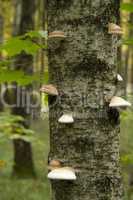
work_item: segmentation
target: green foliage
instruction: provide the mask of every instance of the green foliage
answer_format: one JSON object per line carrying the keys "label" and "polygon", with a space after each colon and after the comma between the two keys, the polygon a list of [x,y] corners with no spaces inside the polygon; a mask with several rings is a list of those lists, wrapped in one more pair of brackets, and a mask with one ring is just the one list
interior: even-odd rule
{"label": "green foliage", "polygon": [[127,154],[122,156],[121,157],[121,163],[124,165],[132,165],[133,163],[133,154]]}
{"label": "green foliage", "polygon": [[[41,74],[37,73],[33,75],[26,75],[23,71],[13,70],[8,70],[12,68],[9,66],[13,65],[11,58],[10,60],[9,58],[14,57],[24,52],[27,54],[33,55],[37,53],[39,49],[43,49],[47,47],[43,44],[42,39],[47,39],[47,32],[45,31],[31,31],[22,36],[13,37],[8,40],[2,45],[0,47],[0,52],[6,52],[7,56],[8,55],[8,59],[0,61],[0,83],[6,82],[11,83],[15,80],[19,85],[26,85],[30,84],[35,81],[37,81],[40,79],[40,75]],[[43,77],[44,79],[41,78],[43,82],[47,82],[48,78],[48,73],[45,72],[44,76]]]}
{"label": "green foliage", "polygon": [[121,114],[121,120],[124,122],[122,123],[127,123],[128,121],[132,121],[133,117],[133,114],[131,110],[124,110],[126,111],[122,111]]}
{"label": "green foliage", "polygon": [[133,12],[133,3],[121,3],[121,10],[129,12]]}
{"label": "green foliage", "polygon": [[9,57],[15,56],[19,54],[24,51],[25,53],[33,55],[38,51],[40,47],[39,46],[28,39],[23,39],[20,37],[16,37],[9,39],[6,43],[0,46],[1,53],[4,49],[7,52]]}
{"label": "green foliage", "polygon": [[25,34],[25,36],[28,36],[32,39],[36,38],[43,39],[41,38],[47,39],[48,36],[47,31],[39,30],[41,31],[31,31]]}
{"label": "green foliage", "polygon": [[14,160],[13,162],[14,155],[12,143],[10,140],[5,141],[3,140],[0,144],[0,160],[4,161],[6,166],[0,167],[0,199],[3,200],[48,200],[51,198],[50,193],[50,187],[49,182],[47,178],[47,159],[49,150],[49,146],[48,139],[49,141],[48,126],[48,119],[45,118],[45,121],[33,121],[34,127],[31,128],[33,128],[36,133],[37,131],[37,136],[40,142],[39,145],[36,141],[32,143],[32,148],[34,155],[34,162],[37,175],[36,179],[17,179],[12,176],[12,167],[14,164]]}
{"label": "green foliage", "polygon": [[23,125],[24,119],[20,116],[12,115],[8,113],[1,113],[0,116],[0,139],[4,138],[9,139],[21,139],[25,141],[30,142],[34,139],[34,132],[31,130],[30,129],[26,129]]}
{"label": "green foliage", "polygon": [[[124,11],[131,13],[133,12],[133,3],[121,3],[121,10]],[[133,38],[126,38],[128,39],[124,39],[123,42],[124,45],[133,45]],[[128,29],[133,29],[133,25],[132,24],[128,24],[127,23]]]}
{"label": "green foliage", "polygon": [[133,135],[132,131],[133,129],[133,114],[132,110],[126,110],[128,111],[123,111],[121,114],[121,151],[122,153],[121,158],[122,164],[126,165],[127,166],[131,164],[133,164],[133,155],[132,151],[133,145],[132,139]]}
{"label": "green foliage", "polygon": [[39,39],[46,39],[47,37],[47,32],[45,31],[31,31],[22,36],[19,36],[13,37],[8,40],[2,45],[0,47],[0,52],[5,51],[8,55],[10,57],[18,55],[23,52],[27,53],[28,54],[34,55],[39,49],[43,49],[47,47],[43,44],[39,42]]}
{"label": "green foliage", "polygon": [[124,45],[133,45],[133,38],[127,38],[129,39],[124,39],[123,42]]}
{"label": "green foliage", "polygon": [[11,62],[10,60],[4,60],[0,61],[0,70],[3,69],[1,70],[6,69],[10,66]]}
{"label": "green foliage", "polygon": [[[27,75],[21,70],[15,70],[17,71],[13,70],[1,69],[0,72],[0,83],[5,83],[3,82],[11,83],[15,81],[20,85],[24,86],[30,84],[31,84],[36,81],[37,82],[40,78],[40,74],[38,73],[33,74],[35,75]],[[42,80],[45,84],[48,80],[48,72],[45,72],[42,78]]]}

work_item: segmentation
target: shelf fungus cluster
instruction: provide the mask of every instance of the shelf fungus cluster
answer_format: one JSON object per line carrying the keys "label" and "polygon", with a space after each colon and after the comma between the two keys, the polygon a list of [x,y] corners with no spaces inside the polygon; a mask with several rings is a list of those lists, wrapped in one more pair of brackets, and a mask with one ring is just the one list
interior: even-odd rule
{"label": "shelf fungus cluster", "polygon": [[48,174],[48,178],[54,180],[70,180],[68,181],[76,180],[76,176],[75,171],[72,167],[66,167],[62,166],[60,162],[58,160],[54,160],[52,161],[51,161],[48,168],[50,171]]}
{"label": "shelf fungus cluster", "polygon": [[123,33],[123,31],[121,27],[113,23],[109,23],[108,32],[110,34],[115,34],[122,35]]}
{"label": "shelf fungus cluster", "polygon": [[[130,107],[131,105],[131,103],[124,99],[118,96],[113,96],[109,104],[109,107],[116,108]],[[118,81],[122,82],[123,80],[122,76],[119,74],[117,74],[117,81]]]}
{"label": "shelf fungus cluster", "polygon": [[[67,166],[62,165],[60,161],[58,160],[54,160],[50,161],[50,162],[48,167],[49,171],[47,178],[54,180],[70,180],[68,181],[76,180],[77,178],[75,172],[76,174],[76,170],[74,168]],[[131,103],[122,98],[117,96],[113,96],[112,99],[107,101],[107,98],[106,101],[109,102],[110,100],[109,106],[110,108],[114,108],[125,107],[131,106]],[[48,85],[43,85],[40,91],[45,93],[49,95],[56,96],[60,95],[59,94],[57,89],[54,85],[50,84]],[[58,120],[59,123],[68,124],[74,123],[74,119],[72,114],[71,112],[67,112],[63,114]],[[119,81],[123,81],[123,79],[120,74],[117,74],[117,80]],[[111,28],[110,31],[111,33]]]}
{"label": "shelf fungus cluster", "polygon": [[[40,90],[42,93],[46,93],[47,95],[58,96],[59,94],[57,89],[54,85],[50,84],[48,85],[43,85]],[[74,119],[71,113],[66,113],[68,114],[63,114],[58,120],[59,123],[69,124],[74,123]]]}

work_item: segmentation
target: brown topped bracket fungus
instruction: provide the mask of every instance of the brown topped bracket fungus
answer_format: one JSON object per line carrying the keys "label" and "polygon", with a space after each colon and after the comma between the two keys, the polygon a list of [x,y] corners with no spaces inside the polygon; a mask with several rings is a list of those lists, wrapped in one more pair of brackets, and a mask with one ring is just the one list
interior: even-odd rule
{"label": "brown topped bracket fungus", "polygon": [[55,169],[60,168],[62,167],[61,162],[58,160],[51,160],[49,164],[48,169],[51,170]]}
{"label": "brown topped bracket fungus", "polygon": [[109,103],[109,107],[127,107],[131,106],[131,103],[127,101],[120,97],[114,96],[111,100],[110,105]]}
{"label": "brown topped bracket fungus", "polygon": [[64,123],[69,124],[74,123],[74,120],[72,114],[64,114],[59,118],[58,122],[61,123],[63,123],[66,124]]}
{"label": "brown topped bracket fungus", "polygon": [[76,178],[77,178],[75,174],[75,170],[73,168],[69,167],[62,167],[60,168],[54,169],[50,172],[48,174],[48,178],[54,180],[76,180]]}
{"label": "brown topped bracket fungus", "polygon": [[121,27],[113,23],[109,23],[108,32],[110,34],[119,34],[119,35],[123,34],[123,31]]}
{"label": "brown topped bracket fungus", "polygon": [[47,85],[43,85],[40,90],[40,91],[49,95],[56,96],[58,96],[58,92],[55,86],[51,84]]}
{"label": "brown topped bracket fungus", "polygon": [[50,32],[48,36],[48,38],[66,38],[65,33],[62,31],[52,31],[54,32]]}
{"label": "brown topped bracket fungus", "polygon": [[70,167],[63,167],[60,161],[58,160],[51,160],[49,164],[48,169],[51,171],[48,173],[48,177],[49,179],[58,180],[76,180],[76,176],[75,174],[76,170],[74,168]]}

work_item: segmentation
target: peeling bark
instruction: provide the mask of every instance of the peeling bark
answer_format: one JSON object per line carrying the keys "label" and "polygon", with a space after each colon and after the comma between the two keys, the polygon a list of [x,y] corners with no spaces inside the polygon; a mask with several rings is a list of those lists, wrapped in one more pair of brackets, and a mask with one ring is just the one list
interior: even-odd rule
{"label": "peeling bark", "polygon": [[[114,95],[116,91],[116,84],[117,46],[118,36],[108,34],[108,22],[118,23],[119,19],[119,10],[120,2],[112,0],[76,0],[78,1],[71,0],[67,1],[63,0],[50,0],[48,3],[48,18],[49,32],[56,30],[64,31],[67,37],[63,40],[55,39],[49,39],[49,65],[50,83],[55,84],[58,89],[60,94],[58,98],[52,97],[49,98],[50,115],[50,148],[49,161],[53,159],[57,159],[61,160],[64,166],[70,166],[78,168],[77,176],[77,180],[73,182],[65,181],[51,181],[52,189],[52,200],[122,200],[122,194],[121,178],[119,164],[119,112],[115,109],[109,109],[108,104],[105,99]],[[72,125],[59,124],[58,119],[65,111],[73,113],[75,121]]]}

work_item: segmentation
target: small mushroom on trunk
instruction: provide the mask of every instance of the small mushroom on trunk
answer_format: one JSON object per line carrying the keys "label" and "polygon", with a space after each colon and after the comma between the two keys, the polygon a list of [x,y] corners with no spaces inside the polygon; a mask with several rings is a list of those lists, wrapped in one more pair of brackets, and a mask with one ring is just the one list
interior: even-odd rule
{"label": "small mushroom on trunk", "polygon": [[123,82],[123,79],[121,75],[119,74],[117,74],[117,80],[121,82],[122,80]]}
{"label": "small mushroom on trunk", "polygon": [[62,31],[52,31],[54,32],[50,32],[48,36],[50,38],[65,38],[66,37],[64,32]]}
{"label": "small mushroom on trunk", "polygon": [[60,123],[64,123],[69,124],[70,123],[74,123],[74,120],[72,114],[64,114],[59,118],[58,122]]}
{"label": "small mushroom on trunk", "polygon": [[110,34],[121,34],[119,35],[123,34],[123,31],[121,27],[113,23],[109,23],[109,27],[108,32]]}
{"label": "small mushroom on trunk", "polygon": [[48,85],[43,85],[40,90],[40,91],[49,95],[56,96],[58,96],[58,91],[54,85],[50,84]]}
{"label": "small mushroom on trunk", "polygon": [[51,170],[59,168],[63,167],[61,165],[61,162],[58,160],[51,160],[49,164],[48,169]]}

